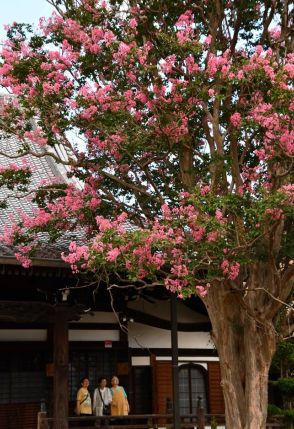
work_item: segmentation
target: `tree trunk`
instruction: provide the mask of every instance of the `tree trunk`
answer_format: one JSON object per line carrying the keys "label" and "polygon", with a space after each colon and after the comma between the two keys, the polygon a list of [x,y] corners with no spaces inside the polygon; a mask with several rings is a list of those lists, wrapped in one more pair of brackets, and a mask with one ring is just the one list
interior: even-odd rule
{"label": "tree trunk", "polygon": [[246,293],[237,291],[231,288],[229,283],[223,283],[213,284],[205,300],[205,302],[213,328],[212,336],[219,354],[225,407],[227,429],[266,429],[268,390],[268,372],[276,346],[275,332],[271,320],[267,320],[263,313],[268,303],[261,291],[256,292],[252,289]]}

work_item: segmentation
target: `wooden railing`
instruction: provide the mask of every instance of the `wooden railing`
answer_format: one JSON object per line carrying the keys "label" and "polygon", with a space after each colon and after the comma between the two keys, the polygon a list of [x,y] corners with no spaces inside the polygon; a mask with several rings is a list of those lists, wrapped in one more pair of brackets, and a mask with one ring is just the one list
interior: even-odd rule
{"label": "wooden railing", "polygon": [[[156,429],[161,428],[172,429],[173,425],[173,414],[147,414],[145,415],[133,415],[123,416],[116,418],[108,416],[100,417],[91,416],[87,417],[68,417],[68,427],[78,429],[90,429],[104,427],[108,429]],[[181,416],[181,429],[204,429],[205,426],[209,426],[213,421],[217,422],[217,428],[225,428],[225,415],[216,415],[204,414],[202,413],[193,415],[189,415]],[[60,425],[52,418],[46,417],[46,413],[39,412],[38,417],[38,429],[60,429],[65,427],[61,423]],[[267,429],[282,429],[287,428],[282,416],[275,416],[267,424]]]}

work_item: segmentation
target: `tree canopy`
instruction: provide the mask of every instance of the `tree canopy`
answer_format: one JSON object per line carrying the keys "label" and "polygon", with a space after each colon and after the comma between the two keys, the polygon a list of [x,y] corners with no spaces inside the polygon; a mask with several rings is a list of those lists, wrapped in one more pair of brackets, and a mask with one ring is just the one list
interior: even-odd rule
{"label": "tree canopy", "polygon": [[[40,185],[31,196],[38,206],[34,216],[23,215],[2,237],[5,243],[17,245],[17,256],[27,266],[38,243],[38,233],[46,231],[53,240],[64,231],[82,229],[88,238],[84,243],[73,242],[62,257],[76,271],[90,271],[105,281],[111,272],[141,284],[162,284],[182,298],[197,293],[206,303],[215,331],[218,320],[212,313],[218,311],[227,315],[232,310],[221,308],[227,298],[216,299],[216,293],[230,294],[230,303],[244,316],[236,315],[242,327],[246,317],[252,318],[268,328],[291,292],[294,274],[293,255],[293,204],[294,198],[293,171],[294,138],[293,125],[293,87],[294,65],[293,42],[293,3],[289,1],[188,1],[141,1],[49,0],[57,11],[48,19],[41,19],[37,30],[26,24],[13,23],[7,30],[8,38],[1,52],[0,83],[11,95],[1,106],[0,127],[4,133],[17,135],[20,143],[19,157],[26,153],[35,153],[30,142],[42,147],[42,156],[49,154],[68,166],[72,181],[67,185],[54,182]],[[15,163],[0,170],[0,184],[23,191],[27,189],[30,176],[30,166]],[[66,159],[55,156],[49,147],[63,147],[67,153]],[[220,337],[215,332],[215,343],[220,346]]]}

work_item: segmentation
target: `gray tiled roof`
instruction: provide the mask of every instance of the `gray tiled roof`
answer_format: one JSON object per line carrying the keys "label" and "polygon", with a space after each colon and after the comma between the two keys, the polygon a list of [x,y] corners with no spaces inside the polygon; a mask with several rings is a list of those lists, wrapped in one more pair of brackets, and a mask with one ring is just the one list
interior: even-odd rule
{"label": "gray tiled roof", "polygon": [[[46,155],[41,156],[25,155],[23,157],[16,159],[9,158],[17,155],[20,148],[21,144],[16,137],[7,137],[3,138],[3,133],[0,139],[0,153],[4,153],[9,156],[0,155],[0,166],[7,166],[13,162],[20,165],[23,158],[27,163],[33,173],[31,179],[28,191],[27,196],[19,198],[22,194],[7,189],[4,187],[0,187],[0,200],[7,200],[7,208],[3,209],[0,208],[0,236],[6,226],[10,226],[12,222],[12,217],[16,222],[20,217],[20,213],[24,213],[32,215],[37,205],[30,200],[34,194],[29,194],[29,192],[37,189],[42,180],[58,179],[62,183],[71,182],[75,179],[67,179],[67,172],[70,168],[58,162],[51,157]],[[41,241],[36,254],[36,258],[41,259],[51,259],[60,260],[60,253],[68,249],[69,242],[74,239],[81,243],[84,241],[85,234],[81,230],[65,234],[54,243],[49,243],[46,234],[40,234]],[[64,161],[68,161],[68,155],[62,146],[56,146],[50,149],[54,155]],[[0,240],[0,257],[14,257],[14,248],[5,245]],[[33,152],[39,155],[44,154],[44,149],[37,145],[31,142],[27,142]],[[130,231],[138,229],[135,225],[127,222],[125,226]],[[77,186],[82,187],[81,183],[75,182]]]}
{"label": "gray tiled roof", "polygon": [[[6,200],[8,208],[0,209],[0,235],[4,230],[5,226],[9,226],[12,222],[12,218],[18,221],[20,213],[25,213],[31,215],[37,206],[31,200],[31,194],[28,193],[37,188],[42,180],[58,179],[62,183],[69,182],[66,175],[67,169],[66,165],[58,164],[51,156],[42,156],[44,150],[39,146],[29,141],[30,150],[41,156],[25,155],[19,159],[10,158],[16,156],[20,147],[20,143],[16,137],[7,137],[3,138],[3,133],[0,142],[0,152],[9,156],[0,155],[0,166],[8,166],[11,162],[21,165],[21,159],[25,160],[33,173],[29,187],[25,197],[21,197],[21,193],[9,190],[4,187],[0,188],[0,200]],[[52,259],[59,259],[61,251],[66,250],[71,237],[65,236],[53,244],[48,243],[44,234],[41,238],[41,244],[36,255],[37,258]],[[13,257],[14,252],[13,248],[5,245],[0,240],[0,257]],[[67,155],[61,147],[52,149],[55,156],[59,156],[61,160],[67,160]]]}

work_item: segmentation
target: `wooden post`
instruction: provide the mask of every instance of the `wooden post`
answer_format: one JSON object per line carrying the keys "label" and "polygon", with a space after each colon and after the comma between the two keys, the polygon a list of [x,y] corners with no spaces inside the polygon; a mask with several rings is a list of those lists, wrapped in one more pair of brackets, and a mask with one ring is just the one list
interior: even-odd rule
{"label": "wooden post", "polygon": [[204,429],[205,427],[205,419],[204,410],[202,402],[202,397],[200,396],[198,396],[197,405],[197,429]]}
{"label": "wooden post", "polygon": [[37,429],[49,429],[47,421],[45,420],[47,416],[47,413],[45,412],[38,412]]}
{"label": "wooden post", "polygon": [[152,353],[151,352],[150,359],[150,363],[152,371],[152,412],[153,414],[157,414],[158,412],[158,393],[157,374],[157,370],[156,355]]}
{"label": "wooden post", "polygon": [[54,398],[53,409],[53,419],[54,417],[53,429],[68,429],[68,405],[69,401],[68,388],[68,376],[69,354],[68,329],[68,318],[66,308],[62,305],[56,307],[56,312],[54,328],[54,385],[53,394]]}
{"label": "wooden post", "polygon": [[177,298],[175,293],[171,293],[171,302],[170,306],[171,316],[171,337],[172,359],[172,373],[173,395],[173,429],[180,429],[181,425],[180,417],[179,404],[179,384],[178,361],[178,342],[177,319]]}

